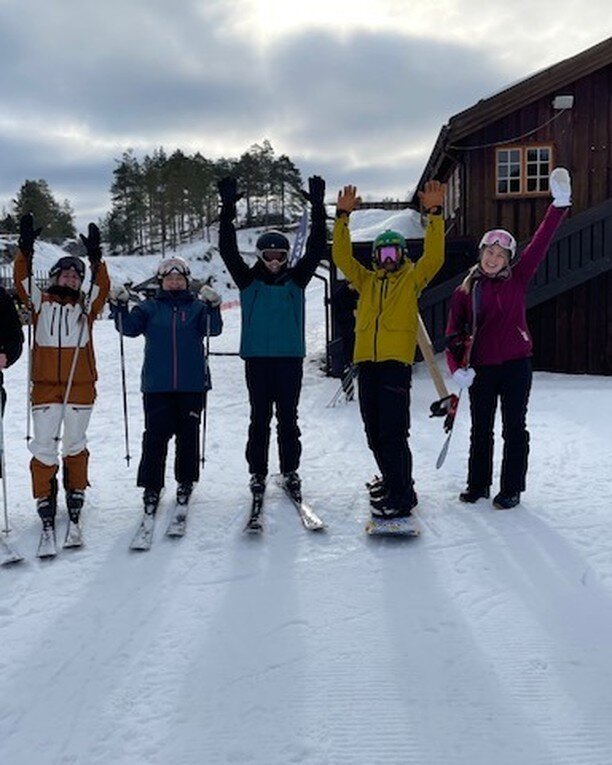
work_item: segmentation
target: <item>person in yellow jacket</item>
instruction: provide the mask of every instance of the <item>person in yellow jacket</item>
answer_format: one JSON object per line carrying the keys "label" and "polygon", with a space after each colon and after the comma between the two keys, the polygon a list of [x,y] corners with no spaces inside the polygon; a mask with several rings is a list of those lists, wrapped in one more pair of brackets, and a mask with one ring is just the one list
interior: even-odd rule
{"label": "person in yellow jacket", "polygon": [[[33,493],[45,533],[53,534],[57,502],[57,484],[59,436],[63,425],[62,448],[63,478],[70,521],[77,524],[88,484],[88,456],[86,433],[96,394],[95,385],[97,374],[92,339],[93,322],[105,303],[110,285],[107,270],[101,254],[99,232],[95,224],[90,224],[88,237],[82,237],[86,246],[94,281],[87,293],[82,290],[86,264],[78,257],[67,255],[59,259],[49,271],[50,286],[42,291],[32,276],[32,259],[36,232],[22,232],[14,265],[14,283],[21,300],[30,308],[34,327],[31,373],[31,395],[34,436],[28,447],[33,456],[30,463]],[[68,390],[67,407],[63,405]]]}
{"label": "person in yellow jacket", "polygon": [[353,361],[358,365],[359,403],[368,443],[383,477],[377,484],[372,503],[372,516],[382,518],[410,518],[417,501],[412,478],[412,456],[408,445],[411,374],[417,339],[419,295],[442,266],[444,257],[444,225],[442,211],[445,187],[437,181],[428,181],[419,196],[422,206],[428,217],[422,257],[414,264],[408,259],[405,238],[395,231],[385,231],[374,240],[372,255],[372,269],[365,268],[353,256],[349,228],[349,217],[360,201],[355,186],[345,186],[338,195],[337,212],[333,235],[332,259],[359,292],[357,307],[354,354]]}

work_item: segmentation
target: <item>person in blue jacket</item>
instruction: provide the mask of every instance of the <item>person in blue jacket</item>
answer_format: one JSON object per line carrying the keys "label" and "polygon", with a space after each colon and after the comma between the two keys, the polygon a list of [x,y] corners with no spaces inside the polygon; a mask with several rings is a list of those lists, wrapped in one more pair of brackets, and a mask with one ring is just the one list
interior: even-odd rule
{"label": "person in blue jacket", "polygon": [[250,487],[253,493],[263,492],[268,470],[268,457],[272,412],[276,409],[279,461],[286,488],[295,496],[302,490],[298,470],[301,453],[300,431],[297,424],[305,348],[304,314],[305,310],[305,290],[326,250],[326,216],[324,204],[325,181],[317,175],[309,178],[309,192],[302,192],[311,205],[311,229],[304,256],[293,267],[289,266],[289,241],[280,231],[269,231],[261,235],[256,244],[259,260],[250,268],[239,255],[234,224],[238,195],[236,179],[230,177],[221,179],[218,185],[221,201],[219,247],[222,259],[240,291],[241,309],[241,335],[240,354],[245,362],[245,372],[250,404],[250,420],[246,450],[246,457],[251,477]]}
{"label": "person in blue jacket", "polygon": [[222,328],[219,294],[208,285],[203,285],[197,298],[189,289],[189,266],[182,258],[173,257],[162,261],[156,272],[160,287],[153,298],[139,303],[128,312],[129,293],[124,286],[113,287],[110,294],[111,308],[116,328],[128,337],[145,336],[144,360],[141,377],[145,423],[137,485],[144,488],[143,499],[147,512],[155,512],[164,483],[168,441],[175,435],[175,476],[177,483],[177,502],[182,504],[188,501],[194,483],[199,480],[200,458],[200,423],[205,391],[210,389],[211,383],[203,342],[206,337],[220,335]]}

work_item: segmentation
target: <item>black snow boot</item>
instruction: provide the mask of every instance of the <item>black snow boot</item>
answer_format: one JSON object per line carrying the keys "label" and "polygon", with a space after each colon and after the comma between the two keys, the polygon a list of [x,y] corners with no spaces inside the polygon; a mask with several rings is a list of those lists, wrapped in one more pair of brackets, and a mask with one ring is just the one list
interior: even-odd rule
{"label": "black snow boot", "polygon": [[193,490],[193,483],[189,482],[179,482],[177,486],[176,495],[176,500],[177,504],[182,505],[188,504],[191,494]]}
{"label": "black snow boot", "polygon": [[43,528],[54,528],[56,511],[56,498],[53,496],[38,498],[36,502],[37,510],[39,516],[43,524]]}
{"label": "black snow boot", "polygon": [[144,512],[148,515],[155,515],[159,502],[160,498],[160,492],[156,490],[149,489],[145,489],[143,493],[143,498]]}
{"label": "black snow boot", "polygon": [[509,494],[501,492],[495,496],[492,503],[495,508],[500,509],[510,509],[516,507],[520,502],[520,493]]}
{"label": "black snow boot", "polygon": [[295,471],[291,471],[283,474],[283,484],[286,491],[297,500],[301,502],[301,480],[299,474]]}
{"label": "black snow boot", "polygon": [[262,474],[252,474],[250,478],[249,486],[252,493],[256,495],[262,494],[265,492],[266,482],[266,475]]}
{"label": "black snow boot", "polygon": [[368,490],[370,498],[370,503],[373,508],[377,508],[385,503],[387,496],[387,489],[383,478],[375,475],[370,481],[366,483],[366,487]]}
{"label": "black snow boot", "polygon": [[491,495],[489,489],[472,489],[468,488],[464,492],[459,493],[459,500],[462,502],[472,504],[476,502],[482,498],[487,498]]}
{"label": "black snow boot", "polygon": [[84,504],[85,496],[85,491],[81,489],[71,489],[66,491],[66,505],[69,517],[72,523],[79,523],[80,514]]}

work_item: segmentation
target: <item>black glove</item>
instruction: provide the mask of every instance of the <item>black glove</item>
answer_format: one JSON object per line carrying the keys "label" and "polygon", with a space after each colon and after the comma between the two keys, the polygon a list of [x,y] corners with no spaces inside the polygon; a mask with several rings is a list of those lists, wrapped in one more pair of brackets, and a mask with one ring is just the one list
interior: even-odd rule
{"label": "black glove", "polygon": [[41,232],[43,228],[34,229],[33,213],[27,213],[22,216],[20,220],[20,233],[18,243],[19,248],[29,261],[31,262],[34,248],[34,242]]}
{"label": "black glove", "polygon": [[80,237],[86,249],[88,258],[92,267],[99,264],[102,258],[102,254],[100,242],[100,232],[98,226],[91,222],[88,227],[88,235],[87,237],[81,234]]}
{"label": "black glove", "polygon": [[233,177],[227,176],[218,181],[218,189],[222,204],[225,205],[235,205],[238,200],[242,198],[242,194],[238,194],[237,187],[237,180]]}
{"label": "black glove", "polygon": [[325,185],[325,180],[321,177],[316,175],[308,178],[308,192],[302,190],[301,193],[304,198],[311,203],[313,207],[324,207]]}

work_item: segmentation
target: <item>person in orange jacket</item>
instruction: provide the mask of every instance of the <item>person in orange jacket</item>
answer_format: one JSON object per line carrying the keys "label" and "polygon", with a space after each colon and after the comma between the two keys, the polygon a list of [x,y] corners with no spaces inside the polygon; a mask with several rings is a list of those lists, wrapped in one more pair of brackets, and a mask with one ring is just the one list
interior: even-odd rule
{"label": "person in orange jacket", "polygon": [[106,266],[101,258],[100,237],[96,224],[90,224],[88,237],[81,236],[86,246],[93,279],[87,293],[82,290],[85,273],[85,262],[78,257],[67,255],[59,259],[48,272],[52,284],[42,291],[32,276],[34,241],[38,233],[24,215],[22,222],[19,248],[14,263],[14,277],[15,287],[21,299],[30,308],[34,331],[31,367],[31,396],[34,437],[28,446],[33,456],[30,463],[33,493],[44,530],[53,531],[57,506],[57,484],[59,437],[63,425],[62,447],[63,481],[70,520],[78,524],[88,482],[88,451],[86,447],[86,433],[96,394],[95,385],[97,375],[92,338],[93,322],[105,303],[110,287]]}

